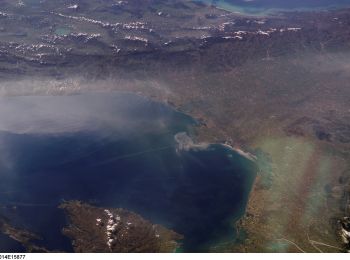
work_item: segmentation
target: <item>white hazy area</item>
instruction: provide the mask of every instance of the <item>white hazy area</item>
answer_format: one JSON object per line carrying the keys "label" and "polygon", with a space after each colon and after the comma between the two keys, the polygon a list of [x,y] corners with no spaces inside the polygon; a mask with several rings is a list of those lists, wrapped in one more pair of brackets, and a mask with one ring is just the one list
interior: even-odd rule
{"label": "white hazy area", "polygon": [[148,107],[148,100],[138,97],[132,97],[128,94],[115,92],[106,94],[98,93],[89,93],[73,95],[59,96],[24,96],[0,97],[0,131],[9,132],[19,134],[54,134],[75,133],[85,131],[99,131],[104,130],[112,132],[116,135],[130,134],[137,133],[140,125],[144,126],[143,132],[156,128],[161,129],[165,127],[164,118],[160,115],[156,115],[156,120],[148,120],[148,117],[136,112]]}
{"label": "white hazy area", "polygon": [[206,143],[197,143],[197,144],[190,138],[186,132],[180,132],[175,135],[174,138],[176,142],[177,151],[188,151],[193,150],[195,151],[206,150],[209,148],[210,144]]}

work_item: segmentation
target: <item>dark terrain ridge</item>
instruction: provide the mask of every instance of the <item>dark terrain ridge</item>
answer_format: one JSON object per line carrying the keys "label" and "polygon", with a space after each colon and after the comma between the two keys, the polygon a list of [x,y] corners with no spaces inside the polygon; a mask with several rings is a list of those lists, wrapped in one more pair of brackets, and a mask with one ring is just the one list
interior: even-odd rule
{"label": "dark terrain ridge", "polygon": [[[103,6],[97,1],[80,1],[76,8],[70,8],[70,1],[41,1],[37,8],[33,7],[19,6],[12,1],[4,1],[0,18],[1,49],[2,78],[14,75],[48,76],[60,78],[69,75],[78,75],[99,78],[123,73],[140,74],[140,76],[156,76],[159,70],[184,72],[192,68],[202,71],[217,72],[240,66],[250,60],[269,59],[286,56],[293,56],[307,52],[315,53],[322,52],[339,52],[348,50],[349,46],[348,40],[350,15],[348,10],[308,13],[283,13],[271,17],[261,18],[246,17],[205,6],[199,2],[158,0],[148,1],[125,1],[117,4],[113,1],[104,1]],[[85,74],[81,75],[80,67],[84,67]]]}
{"label": "dark terrain ridge", "polygon": [[[349,246],[349,240],[344,239],[344,230],[348,230],[350,181],[349,149],[350,145],[350,89],[348,84],[350,76],[350,9],[345,9],[319,12],[299,12],[283,13],[269,17],[245,17],[189,1],[108,1],[87,1],[74,2],[68,1],[43,1],[32,7],[24,6],[12,1],[1,1],[0,24],[0,88],[2,95],[21,95],[42,94],[57,95],[78,93],[87,90],[124,90],[137,93],[165,102],[201,120],[204,125],[198,129],[197,141],[216,142],[224,141],[251,151],[262,149],[272,163],[272,170],[263,169],[257,179],[247,211],[247,216],[239,224],[247,231],[247,237],[240,246],[230,245],[219,249],[223,251],[278,251],[282,243],[282,251],[295,252],[300,251],[292,242],[308,252],[346,251]],[[322,172],[317,166],[327,162],[326,177],[314,186]],[[294,167],[286,165],[287,149],[291,149]],[[310,208],[305,198],[309,198],[317,208]],[[302,158],[309,154],[309,161],[304,164]],[[273,185],[266,185],[266,178],[270,178]],[[60,28],[65,28],[66,34],[58,33]],[[287,209],[281,212],[281,205]]]}

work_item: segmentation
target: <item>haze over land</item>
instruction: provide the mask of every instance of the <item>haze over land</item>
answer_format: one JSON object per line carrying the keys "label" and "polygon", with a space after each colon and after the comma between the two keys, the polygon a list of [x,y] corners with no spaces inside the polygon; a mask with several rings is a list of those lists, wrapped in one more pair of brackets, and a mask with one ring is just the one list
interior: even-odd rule
{"label": "haze over land", "polygon": [[[93,101],[87,109],[81,109],[79,102],[65,106],[59,101],[44,101],[34,108],[29,103],[12,103],[11,96],[61,96],[93,92],[124,91],[137,94],[168,105],[196,119],[198,124],[191,136],[195,143],[224,143],[255,155],[259,169],[246,211],[238,226],[247,235],[206,250],[236,252],[336,252],[349,250],[348,233],[350,169],[349,161],[350,127],[350,69],[350,11],[346,6],[346,1],[225,1],[209,1],[219,6],[224,2],[230,2],[238,13],[216,8],[199,2],[181,0],[115,1],[110,0],[50,1],[3,1],[0,8],[0,69],[1,117],[0,128],[3,132],[12,129],[16,134],[37,133],[43,130],[32,118],[30,112],[38,116],[38,120],[51,127],[51,133],[60,130],[60,125],[43,120],[48,118],[64,119],[68,126],[82,128],[88,124],[84,119],[98,110],[110,120],[112,113],[97,109]],[[285,11],[296,7],[298,12],[267,12],[281,8]],[[307,12],[300,11],[309,8]]]}

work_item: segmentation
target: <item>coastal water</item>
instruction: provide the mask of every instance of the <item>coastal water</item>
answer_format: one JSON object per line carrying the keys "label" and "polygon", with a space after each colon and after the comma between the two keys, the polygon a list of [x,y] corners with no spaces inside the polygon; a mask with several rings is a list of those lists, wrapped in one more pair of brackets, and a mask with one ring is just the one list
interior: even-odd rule
{"label": "coastal water", "polygon": [[266,15],[280,12],[291,11],[316,11],[332,9],[337,8],[350,7],[350,2],[347,0],[295,0],[291,1],[281,0],[253,0],[249,1],[245,0],[199,0],[199,1],[216,6],[229,11],[236,12],[248,15]]}
{"label": "coastal water", "polygon": [[0,252],[21,252],[19,253],[25,252],[25,248],[18,242],[10,238],[6,235],[0,233]]}
{"label": "coastal water", "polygon": [[[33,231],[42,236],[42,241],[38,243],[50,249],[71,251],[70,241],[61,234],[61,229],[67,224],[63,212],[56,207],[64,200],[78,199],[102,207],[121,207],[135,212],[155,223],[159,223],[184,235],[182,250],[187,252],[206,251],[212,244],[235,239],[234,221],[243,215],[256,170],[255,164],[228,148],[218,144],[203,146],[187,145],[186,148],[179,146],[174,136],[182,131],[190,134],[196,122],[191,118],[166,106],[135,95],[122,93],[106,94],[102,93],[55,97],[16,97],[0,99],[0,212],[8,217],[13,225]],[[13,246],[13,251],[20,250],[16,242]]]}

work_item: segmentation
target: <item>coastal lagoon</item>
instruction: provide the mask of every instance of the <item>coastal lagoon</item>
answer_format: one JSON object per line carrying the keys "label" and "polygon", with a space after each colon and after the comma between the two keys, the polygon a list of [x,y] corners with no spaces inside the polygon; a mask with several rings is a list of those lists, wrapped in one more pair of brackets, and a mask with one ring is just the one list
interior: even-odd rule
{"label": "coastal lagoon", "polygon": [[205,3],[213,5],[226,10],[243,14],[248,15],[267,15],[274,14],[279,12],[294,11],[319,11],[338,8],[350,7],[350,4],[348,0],[295,0],[291,1],[281,0],[198,0]]}
{"label": "coastal lagoon", "polygon": [[[187,252],[207,251],[211,246],[230,241],[234,242],[237,237],[234,224],[244,213],[248,198],[256,172],[256,164],[229,148],[220,144],[198,145],[193,143],[190,138],[197,123],[194,119],[167,106],[132,94],[115,92],[117,93],[90,93],[68,96],[46,96],[6,97],[0,98],[0,178],[0,213],[9,219],[14,226],[25,228],[40,235],[42,239],[39,244],[50,249],[72,251],[70,241],[61,234],[62,228],[67,225],[65,214],[57,206],[65,200],[80,200],[101,207],[118,207],[133,211],[154,223],[161,224],[185,236],[180,250]],[[6,241],[5,251],[19,251],[21,246],[5,237],[1,236],[0,241]],[[187,138],[178,139],[179,134]]]}

